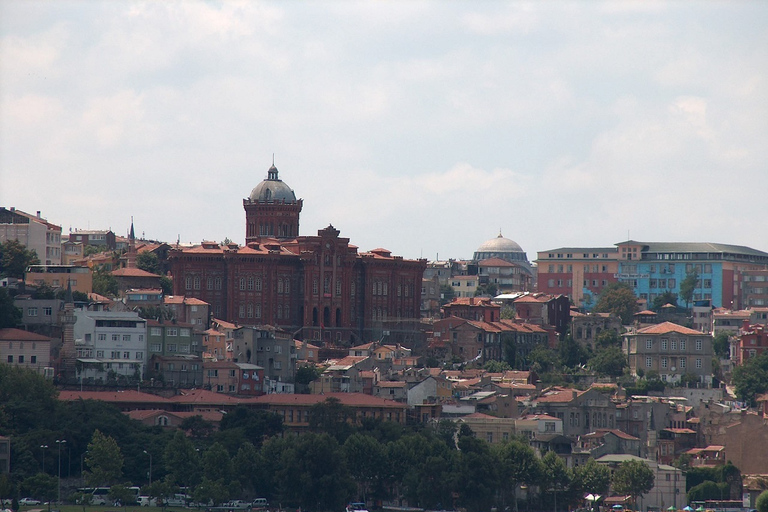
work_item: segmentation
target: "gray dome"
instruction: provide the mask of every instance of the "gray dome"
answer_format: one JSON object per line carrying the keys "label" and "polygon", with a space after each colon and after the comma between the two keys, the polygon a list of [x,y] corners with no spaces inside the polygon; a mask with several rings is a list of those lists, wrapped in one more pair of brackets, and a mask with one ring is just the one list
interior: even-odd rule
{"label": "gray dome", "polygon": [[483,243],[477,250],[478,253],[491,252],[497,253],[500,252],[523,252],[521,246],[512,240],[505,238],[499,233],[499,236]]}
{"label": "gray dome", "polygon": [[249,197],[251,201],[257,202],[270,201],[296,202],[296,197],[294,192],[288,185],[278,178],[278,170],[273,164],[268,171],[268,177],[256,186],[252,191]]}
{"label": "gray dome", "polygon": [[477,262],[488,259],[496,258],[521,265],[527,268],[530,264],[527,259],[526,254],[519,244],[499,234],[498,237],[489,240],[485,242],[478,248],[474,254],[473,260]]}

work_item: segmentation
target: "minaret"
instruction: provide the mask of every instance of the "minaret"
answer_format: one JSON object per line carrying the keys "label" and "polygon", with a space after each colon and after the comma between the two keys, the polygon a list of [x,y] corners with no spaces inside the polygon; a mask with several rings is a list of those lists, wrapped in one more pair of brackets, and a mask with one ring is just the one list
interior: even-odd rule
{"label": "minaret", "polygon": [[59,364],[58,373],[62,376],[73,372],[77,354],[75,346],[74,335],[74,325],[77,319],[74,313],[74,304],[71,283],[68,279],[64,308],[59,314],[59,322],[62,328],[62,345],[59,354]]}
{"label": "minaret", "polygon": [[125,256],[126,262],[126,268],[136,268],[136,259],[135,236],[133,216],[131,218],[131,225],[128,239],[129,245],[128,249]]}

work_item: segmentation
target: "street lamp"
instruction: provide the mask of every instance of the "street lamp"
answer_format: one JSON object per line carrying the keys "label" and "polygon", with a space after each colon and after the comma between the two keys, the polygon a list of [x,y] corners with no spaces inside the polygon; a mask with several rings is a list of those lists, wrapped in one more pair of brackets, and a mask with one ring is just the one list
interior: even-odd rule
{"label": "street lamp", "polygon": [[45,472],[45,449],[49,448],[48,447],[48,445],[40,445],[40,447],[42,450],[42,472]]}
{"label": "street lamp", "polygon": [[58,494],[57,503],[61,503],[61,446],[66,443],[66,440],[56,440],[58,447]]}
{"label": "street lamp", "polygon": [[149,484],[151,487],[152,481],[152,454],[147,451],[148,450],[143,450],[143,453],[147,454],[149,457]]}

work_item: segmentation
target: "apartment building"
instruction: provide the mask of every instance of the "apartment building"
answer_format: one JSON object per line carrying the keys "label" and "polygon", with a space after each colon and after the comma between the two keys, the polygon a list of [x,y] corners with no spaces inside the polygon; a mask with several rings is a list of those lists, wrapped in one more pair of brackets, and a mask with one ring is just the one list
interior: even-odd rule
{"label": "apartment building", "polygon": [[0,362],[33,370],[41,374],[52,376],[52,368],[50,368],[51,338],[31,332],[13,328],[2,328],[0,332]]}
{"label": "apartment building", "polygon": [[140,378],[144,373],[147,360],[147,321],[141,318],[134,312],[123,312],[75,310],[74,338],[77,357],[83,368],[80,376],[85,379],[106,379],[110,374],[122,376],[129,379]]}
{"label": "apartment building", "polygon": [[61,254],[61,227],[51,223],[41,217],[41,212],[37,211],[36,215],[32,215],[12,207],[8,208],[0,207],[0,243],[9,240],[17,240],[29,249],[35,251],[41,263],[48,265],[60,265],[62,261]]}
{"label": "apartment building", "polygon": [[88,294],[92,292],[92,272],[90,268],[64,265],[31,265],[25,273],[25,282],[36,286],[45,285],[55,289],[64,289],[71,285],[72,290]]}
{"label": "apartment building", "polygon": [[554,295],[566,295],[578,306],[589,309],[596,303],[597,297],[604,287],[618,280],[618,252],[616,247],[602,247],[582,248],[564,247],[545,251],[538,252],[537,261],[538,268],[537,291]]}
{"label": "apartment building", "polygon": [[713,337],[668,321],[624,334],[623,349],[628,358],[630,369],[634,375],[645,372],[657,371],[664,382],[677,382],[686,374],[693,374],[704,384],[711,385],[712,379]]}

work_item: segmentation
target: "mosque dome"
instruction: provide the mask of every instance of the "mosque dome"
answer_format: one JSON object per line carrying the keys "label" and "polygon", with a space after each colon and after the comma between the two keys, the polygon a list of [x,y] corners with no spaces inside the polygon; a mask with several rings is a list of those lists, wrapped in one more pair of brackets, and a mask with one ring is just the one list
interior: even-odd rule
{"label": "mosque dome", "polygon": [[256,186],[251,192],[249,197],[251,202],[261,202],[280,201],[292,203],[296,203],[296,197],[294,192],[288,185],[278,178],[278,170],[273,164],[268,171],[268,177]]}
{"label": "mosque dome", "polygon": [[519,244],[512,240],[504,237],[500,233],[498,236],[485,242],[478,248],[474,254],[473,260],[480,261],[492,258],[498,258],[510,262],[519,263],[523,262],[528,265],[527,257],[524,251]]}

